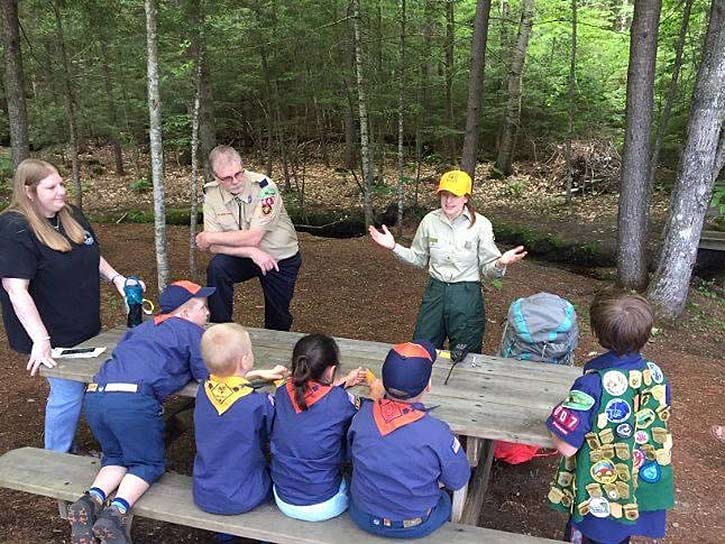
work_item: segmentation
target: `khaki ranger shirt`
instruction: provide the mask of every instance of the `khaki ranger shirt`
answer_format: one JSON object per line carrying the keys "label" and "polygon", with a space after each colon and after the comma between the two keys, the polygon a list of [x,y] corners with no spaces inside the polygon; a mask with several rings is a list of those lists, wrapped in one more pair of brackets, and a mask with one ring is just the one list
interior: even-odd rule
{"label": "khaki ranger shirt", "polygon": [[223,232],[256,228],[263,229],[264,234],[258,247],[278,261],[295,255],[299,249],[297,235],[284,206],[282,198],[275,184],[264,175],[246,170],[245,174],[249,182],[240,194],[234,195],[225,190],[219,182],[205,183],[204,216],[204,230],[212,232]]}
{"label": "khaki ranger shirt", "polygon": [[495,261],[501,254],[494,242],[492,226],[489,220],[476,212],[476,222],[471,226],[471,215],[468,208],[464,208],[463,213],[451,222],[440,208],[426,215],[420,223],[410,249],[396,244],[392,252],[402,261],[421,268],[428,264],[430,276],[445,283],[469,282],[478,282],[482,277],[501,277],[505,272],[505,268],[501,269],[495,266]]}

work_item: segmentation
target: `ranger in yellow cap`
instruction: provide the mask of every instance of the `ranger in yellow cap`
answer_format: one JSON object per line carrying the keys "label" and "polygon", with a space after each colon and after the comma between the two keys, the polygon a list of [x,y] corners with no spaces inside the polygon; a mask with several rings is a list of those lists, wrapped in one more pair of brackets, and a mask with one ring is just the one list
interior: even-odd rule
{"label": "ranger in yellow cap", "polygon": [[502,277],[507,266],[519,261],[527,254],[522,245],[501,254],[496,246],[490,221],[475,211],[470,202],[472,183],[470,176],[465,171],[453,170],[442,175],[438,187],[441,207],[427,214],[420,223],[410,249],[399,245],[384,224],[380,230],[370,225],[369,232],[373,240],[381,246],[392,250],[400,260],[421,268],[428,267],[430,278],[423,296],[413,337],[427,339],[440,349],[447,338],[450,345],[465,344],[470,352],[480,352],[485,326],[485,315],[480,283],[481,277]]}

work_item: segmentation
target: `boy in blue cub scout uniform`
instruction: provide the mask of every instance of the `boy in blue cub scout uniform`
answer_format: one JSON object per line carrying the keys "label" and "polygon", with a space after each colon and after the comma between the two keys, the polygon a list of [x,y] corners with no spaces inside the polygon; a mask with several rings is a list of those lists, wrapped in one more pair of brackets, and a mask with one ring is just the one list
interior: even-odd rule
{"label": "boy in blue cub scout uniform", "polygon": [[194,415],[196,450],[193,473],[193,495],[195,504],[203,510],[214,514],[229,515],[246,512],[271,498],[271,482],[264,453],[274,417],[274,403],[271,395],[253,390],[250,379],[274,380],[283,378],[287,373],[285,366],[276,366],[270,370],[253,370],[254,357],[248,332],[239,324],[227,323],[212,326],[204,334],[201,341],[202,356],[210,373],[209,377],[198,390]]}
{"label": "boy in blue cub scout uniform", "polygon": [[[87,493],[68,508],[73,544],[87,544],[99,541],[110,544],[130,544],[129,511],[148,488],[161,477],[165,469],[162,405],[167,397],[181,389],[191,380],[201,381],[208,375],[200,354],[201,338],[209,316],[207,297],[214,292],[213,288],[200,286],[188,281],[178,281],[168,286],[160,295],[161,314],[127,331],[87,388],[85,399],[86,418],[92,431],[102,448],[101,469]],[[115,497],[107,508],[102,509],[108,496],[116,490]]]}
{"label": "boy in blue cub scout uniform", "polygon": [[627,544],[631,535],[664,538],[666,511],[674,506],[674,492],[671,456],[673,440],[666,425],[670,417],[671,392],[667,379],[656,364],[643,358],[639,352],[649,339],[653,321],[651,307],[643,297],[625,294],[597,296],[590,309],[591,327],[601,345],[611,351],[588,362],[584,368],[584,375],[576,380],[567,399],[555,407],[546,423],[559,452],[564,455],[548,496],[552,506],[570,516],[565,535],[566,541],[578,544]]}
{"label": "boy in blue cub scout uniform", "polygon": [[352,422],[348,435],[349,447],[353,463],[350,509],[351,518],[362,530],[382,536],[396,538],[415,538],[428,535],[451,518],[451,500],[447,492],[439,488],[439,482],[452,491],[466,486],[470,476],[470,467],[464,451],[446,423],[433,417],[421,402],[423,395],[431,389],[430,378],[436,354],[434,346],[428,340],[395,345],[388,354],[382,367],[382,383],[386,392],[384,398],[364,403]]}

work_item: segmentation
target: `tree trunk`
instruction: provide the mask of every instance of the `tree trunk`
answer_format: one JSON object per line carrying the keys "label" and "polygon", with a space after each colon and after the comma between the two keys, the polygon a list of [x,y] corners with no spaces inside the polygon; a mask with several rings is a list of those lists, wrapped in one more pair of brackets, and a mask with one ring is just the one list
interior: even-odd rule
{"label": "tree trunk", "polygon": [[480,119],[480,109],[481,105],[485,64],[485,53],[487,41],[488,25],[491,4],[491,0],[478,0],[474,24],[469,79],[466,128],[462,154],[461,166],[475,181],[475,174],[478,150]]}
{"label": "tree trunk", "polygon": [[7,101],[13,168],[17,167],[20,162],[30,156],[27,113],[25,98],[22,58],[19,34],[19,25],[17,0],[2,0],[5,59],[5,92]]}
{"label": "tree trunk", "polygon": [[123,161],[122,148],[119,133],[120,133],[117,113],[112,89],[113,87],[111,71],[108,59],[109,56],[107,42],[108,38],[105,32],[99,33],[99,43],[101,55],[101,69],[104,83],[109,121],[111,132],[109,139],[113,149],[115,166],[117,176],[121,176],[125,175]]}
{"label": "tree trunk", "polygon": [[406,4],[405,0],[399,0],[400,30],[399,55],[399,99],[398,122],[398,173],[399,177],[398,184],[398,232],[401,237],[403,232],[404,196],[404,176],[403,172],[404,164],[404,140],[405,86],[405,68],[406,64],[405,51],[406,23]]}
{"label": "tree trunk", "polygon": [[573,174],[572,155],[572,147],[575,107],[576,61],[577,33],[577,0],[571,0],[572,18],[572,27],[569,76],[568,81],[568,99],[569,103],[568,114],[568,132],[565,153],[567,168],[566,195],[566,201],[567,205],[571,205],[572,199]]}
{"label": "tree trunk", "polygon": [[617,266],[618,280],[625,288],[643,290],[647,284],[647,240],[650,200],[649,175],[653,105],[653,93],[659,16],[661,8],[661,0],[636,0],[631,28],[630,53],[627,83],[626,123],[621,172],[622,178],[619,205],[617,253]]}
{"label": "tree trunk", "polygon": [[455,161],[456,149],[454,134],[454,110],[452,93],[454,72],[454,48],[455,42],[454,27],[455,23],[454,4],[454,0],[446,0],[446,32],[445,55],[445,107],[447,131],[446,143],[449,162],[454,165]]}
{"label": "tree trunk", "polygon": [[201,94],[202,65],[204,64],[203,51],[200,47],[197,52],[195,75],[195,95],[192,110],[191,163],[192,176],[191,195],[190,224],[189,249],[189,267],[191,280],[195,282],[197,281],[196,245],[195,241],[197,228],[198,212],[199,178],[199,125]]}
{"label": "tree trunk", "polygon": [[75,191],[75,204],[78,208],[82,208],[82,190],[80,178],[79,149],[78,130],[76,114],[76,106],[72,83],[72,75],[65,45],[64,34],[58,0],[53,0],[52,4],[55,16],[56,36],[62,63],[63,73],[63,84],[66,114],[68,118],[69,132],[71,148],[72,174],[72,178]]}
{"label": "tree trunk", "polygon": [[[430,58],[433,35],[434,15],[433,4],[433,0],[426,0],[424,15],[422,26],[423,46],[419,71],[420,78],[419,99],[419,103],[421,114],[415,116],[415,149],[417,161],[419,165],[422,159],[423,143],[423,130],[425,115],[429,111],[430,97],[430,83],[431,63],[426,60]],[[417,206],[417,185],[416,187],[416,194],[413,205]]]}
{"label": "tree trunk", "polygon": [[676,47],[676,54],[670,83],[664,105],[660,116],[657,134],[652,154],[650,169],[650,178],[649,183],[651,191],[654,184],[662,143],[665,135],[672,107],[677,91],[684,47],[693,0],[685,0],[685,4]]}
{"label": "tree trunk", "polygon": [[191,49],[191,54],[195,64],[199,62],[197,77],[199,96],[198,128],[199,132],[199,150],[205,181],[210,182],[214,180],[208,162],[208,157],[212,149],[217,146],[213,101],[213,95],[210,78],[209,64],[206,62],[205,45],[206,26],[204,5],[203,0],[190,0],[189,13],[192,26],[194,30],[192,34]]}
{"label": "tree trunk", "polygon": [[688,120],[688,136],[678,170],[678,174],[672,194],[669,216],[660,261],[647,294],[664,318],[674,319],[679,316],[685,307],[692,270],[694,265],[705,215],[719,169],[716,157],[725,132],[722,127],[725,120],[725,1],[713,0],[702,61],[698,73]]}
{"label": "tree trunk", "polygon": [[533,22],[534,8],[534,0],[522,0],[522,12],[515,47],[513,51],[508,81],[508,102],[501,135],[501,139],[495,167],[506,176],[512,174],[512,166],[517,130],[520,122],[522,91],[522,77],[528,45],[529,38]]}
{"label": "tree trunk", "polygon": [[[618,28],[619,32],[626,32],[629,24],[629,15],[628,17],[629,9],[629,0],[621,0],[621,6],[619,14],[618,23]],[[640,0],[634,0],[635,4]]]}
{"label": "tree trunk", "polygon": [[374,220],[372,208],[372,167],[370,157],[368,126],[367,100],[365,90],[365,80],[363,70],[363,55],[360,31],[360,0],[353,0],[353,22],[355,49],[355,56],[359,109],[362,169],[364,181],[364,212],[366,227],[372,225]]}
{"label": "tree trunk", "polygon": [[161,99],[160,101],[157,37],[157,9],[156,0],[145,0],[147,43],[147,70],[148,100],[150,124],[149,129],[154,205],[154,227],[157,269],[158,288],[160,292],[167,286],[169,275],[166,236],[165,213],[164,164],[162,132]]}

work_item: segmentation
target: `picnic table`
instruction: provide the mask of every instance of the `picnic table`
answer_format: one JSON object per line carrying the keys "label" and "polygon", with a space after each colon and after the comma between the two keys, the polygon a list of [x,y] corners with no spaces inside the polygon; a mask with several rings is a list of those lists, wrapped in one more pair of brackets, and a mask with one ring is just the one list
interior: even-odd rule
{"label": "picnic table", "polygon": [[[476,525],[488,483],[493,456],[493,445],[495,440],[544,446],[553,446],[544,422],[552,408],[566,395],[573,380],[581,374],[581,370],[573,367],[527,362],[471,353],[454,368],[446,386],[444,382],[452,363],[444,351],[433,366],[432,391],[424,399],[426,406],[435,408],[433,414],[448,423],[454,433],[464,438],[466,453],[474,469],[468,487],[453,494],[453,521]],[[127,329],[119,326],[84,342],[78,347],[106,347],[107,351],[95,358],[79,359],[58,359],[56,368],[41,368],[41,375],[89,382]],[[252,328],[247,328],[252,341],[256,368],[266,368],[278,364],[289,365],[293,346],[304,334]],[[360,365],[369,368],[379,377],[384,358],[392,345],[384,343],[343,338],[335,338],[340,348],[340,372],[344,374]],[[197,384],[191,383],[178,393],[184,396],[196,396]],[[357,393],[364,395],[367,390],[361,387]]]}

